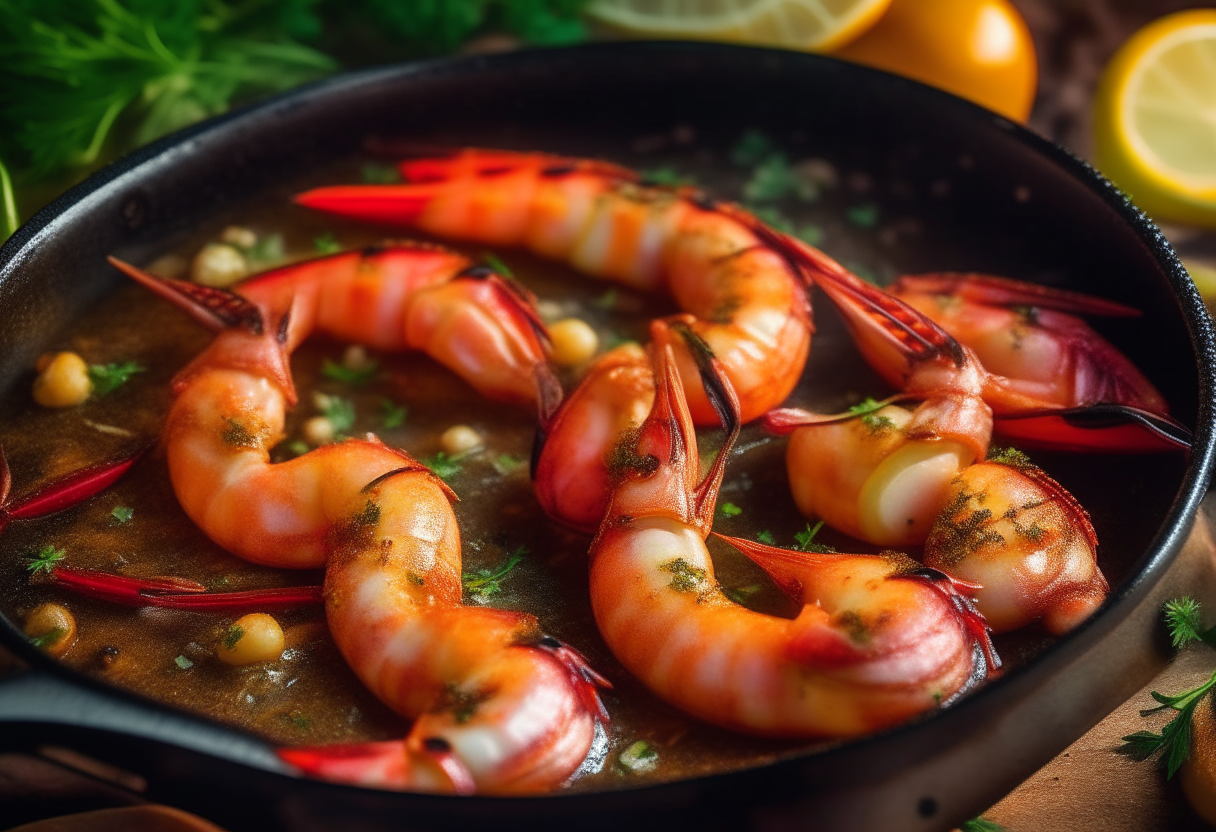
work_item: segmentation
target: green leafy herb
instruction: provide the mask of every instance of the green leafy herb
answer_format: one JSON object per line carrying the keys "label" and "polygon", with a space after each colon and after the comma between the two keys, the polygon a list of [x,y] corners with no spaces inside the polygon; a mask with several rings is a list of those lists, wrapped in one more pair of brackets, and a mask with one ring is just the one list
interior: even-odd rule
{"label": "green leafy herb", "polygon": [[855,225],[866,228],[873,228],[878,224],[880,216],[879,209],[874,204],[863,204],[846,209],[845,214],[846,218]]}
{"label": "green leafy herb", "polygon": [[237,624],[233,624],[226,632],[223,643],[227,650],[234,650],[237,644],[245,633],[244,629]]}
{"label": "green leafy herb", "polygon": [[731,162],[740,167],[751,167],[757,164],[775,148],[772,142],[763,132],[752,129],[745,132],[741,138],[731,151]]}
{"label": "green leafy herb", "polygon": [[719,507],[721,514],[727,517],[735,517],[742,514],[743,510],[738,506],[730,502],[726,502]]}
{"label": "green leafy herb", "polygon": [[759,583],[745,586],[724,589],[724,593],[733,601],[745,607],[752,597],[760,592],[762,587]]}
{"label": "green leafy herb", "polygon": [[290,722],[295,729],[302,731],[310,729],[312,725],[312,718],[300,711],[293,711],[285,715],[286,719]]}
{"label": "green leafy herb", "polygon": [[188,670],[194,666],[194,662],[182,654],[174,658],[174,662],[179,669],[184,670]]}
{"label": "green leafy herb", "polygon": [[273,233],[259,237],[256,243],[244,252],[247,262],[256,269],[260,269],[279,264],[286,259],[286,253],[284,240],[281,234]]}
{"label": "green leafy herb", "polygon": [[42,649],[55,644],[61,638],[68,632],[63,627],[54,627],[48,632],[30,639],[31,644],[38,649]]}
{"label": "green leafy herb", "polygon": [[516,548],[502,564],[493,568],[484,568],[472,573],[462,573],[463,584],[465,588],[475,600],[482,601],[500,593],[502,589],[502,581],[521,561],[528,552],[526,547],[521,546]]}
{"label": "green leafy herb", "polygon": [[889,417],[877,415],[877,411],[887,406],[887,402],[877,401],[871,398],[867,398],[860,403],[849,408],[847,412],[856,417],[860,417],[861,423],[872,432],[877,432],[895,427],[894,423]]}
{"label": "green leafy herb", "polygon": [[0,242],[4,241],[16,231],[20,224],[11,177],[6,166],[0,161],[0,203],[2,203],[2,221],[0,221]]}
{"label": "green leafy herb", "polygon": [[287,450],[295,456],[301,456],[307,453],[311,450],[310,446],[302,440],[293,440],[287,444]]}
{"label": "green leafy herb", "polygon": [[785,154],[778,152],[772,152],[756,165],[748,182],[744,185],[742,193],[745,199],[751,202],[769,202],[791,197],[804,201],[813,201],[819,197],[818,187],[800,175],[796,169],[791,166]]}
{"label": "green leafy herb", "polygon": [[959,832],[1006,832],[1005,828],[999,824],[986,819],[981,816],[964,822],[959,827]]}
{"label": "green leafy herb", "polygon": [[366,24],[417,53],[438,54],[452,51],[478,31],[504,29],[528,43],[539,45],[565,45],[579,42],[587,38],[587,30],[580,13],[589,0],[446,0],[442,2],[401,2],[397,0],[360,0],[351,4],[350,13],[364,19]]}
{"label": "green leafy herb", "polygon": [[31,576],[44,572],[49,575],[55,566],[64,559],[66,552],[52,545],[48,544],[26,562]]}
{"label": "green leafy herb", "polygon": [[306,0],[279,3],[182,0],[169,4],[154,0],[0,0],[0,56],[8,75],[0,90],[0,137],[6,157],[35,176],[94,163],[104,155],[144,143],[206,117],[225,111],[234,100],[281,91],[333,71],[337,65],[328,57],[293,40],[316,34],[318,21]]}
{"label": "green leafy herb", "polygon": [[604,294],[592,301],[592,304],[598,308],[610,311],[616,307],[619,296],[617,288],[609,288]]}
{"label": "green leafy herb", "polygon": [[384,429],[391,429],[399,427],[404,424],[408,417],[409,411],[408,407],[404,405],[398,405],[391,400],[383,397],[380,401],[381,419],[381,424]]}
{"label": "green leafy herb", "polygon": [[806,552],[823,553],[835,553],[836,551],[833,547],[814,541],[817,535],[824,525],[824,521],[821,520],[812,527],[808,522],[804,531],[795,534],[795,539],[799,549]]}
{"label": "green leafy herb", "polygon": [[817,247],[822,243],[824,235],[823,231],[819,226],[812,224],[807,224],[800,227],[794,233],[796,237],[811,246]]}
{"label": "green leafy herb", "polygon": [[341,382],[357,386],[366,384],[374,379],[379,372],[379,366],[376,361],[370,360],[360,368],[351,368],[345,365],[328,359],[324,359],[321,371],[324,377]]}
{"label": "green leafy herb", "polygon": [[514,274],[508,265],[493,253],[486,253],[483,257],[484,262],[493,269],[495,273],[503,277],[513,278]]}
{"label": "green leafy herb", "polygon": [[335,437],[341,438],[353,428],[356,415],[353,403],[349,400],[338,396],[328,395],[319,395],[316,402],[320,411],[330,422],[334,430]]}
{"label": "green leafy herb", "polygon": [[757,534],[756,539],[760,542],[770,546],[775,545],[775,540],[772,534],[769,530],[763,530]]}
{"label": "green leafy herb", "polygon": [[332,232],[326,232],[313,239],[313,246],[315,251],[322,255],[328,255],[335,254],[343,250],[343,246]]}
{"label": "green leafy herb", "polygon": [[501,454],[493,461],[493,466],[500,475],[506,476],[520,469],[524,465],[525,460],[519,457],[509,454]]}
{"label": "green leafy herb", "polygon": [[[1117,750],[1132,759],[1143,760],[1159,754],[1165,765],[1168,778],[1172,778],[1189,755],[1192,718],[1196,709],[1216,686],[1216,672],[1207,681],[1192,689],[1173,695],[1152,691],[1151,695],[1161,706],[1142,712],[1142,716],[1165,707],[1174,709],[1178,713],[1158,733],[1142,730],[1123,737],[1124,745]],[[1212,646],[1216,628],[1202,628],[1201,605],[1192,598],[1181,598],[1168,602],[1162,610],[1174,645],[1179,648],[1196,640]]]}
{"label": "green leafy herb", "polygon": [[120,364],[90,365],[87,372],[92,385],[92,394],[98,396],[104,396],[112,392],[127,382],[134,374],[147,371],[144,367],[135,362],[125,362]]}
{"label": "green leafy herb", "polygon": [[640,174],[644,183],[650,185],[669,186],[674,187],[696,185],[695,179],[689,175],[681,173],[671,166],[660,167],[642,170]]}
{"label": "green leafy herb", "polygon": [[129,522],[133,517],[134,513],[134,509],[126,506],[116,506],[111,512],[111,516],[116,523],[123,524]]}
{"label": "green leafy herb", "polygon": [[646,741],[639,740],[632,744],[620,753],[617,760],[618,770],[626,774],[642,774],[653,770],[659,764],[659,755],[657,750]]}
{"label": "green leafy herb", "polygon": [[459,461],[460,456],[450,456],[442,451],[427,459],[422,462],[427,467],[437,476],[446,482],[452,477],[461,472],[462,466]]}
{"label": "green leafy herb", "polygon": [[379,163],[368,163],[361,166],[361,181],[368,184],[394,184],[402,181],[402,176],[396,167]]}

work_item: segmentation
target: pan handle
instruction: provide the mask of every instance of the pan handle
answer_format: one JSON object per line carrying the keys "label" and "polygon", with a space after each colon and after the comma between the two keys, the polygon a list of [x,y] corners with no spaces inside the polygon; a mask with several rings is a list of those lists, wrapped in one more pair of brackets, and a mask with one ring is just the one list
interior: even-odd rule
{"label": "pan handle", "polygon": [[[138,741],[149,741],[272,772],[287,772],[288,768],[265,742],[242,732],[197,718],[84,680],[74,680],[37,667],[0,680],[0,750],[27,749],[45,744],[62,744],[75,749],[86,734],[95,738],[99,733]],[[132,743],[97,742],[89,741],[90,753],[106,756],[105,749],[110,746],[116,752]],[[128,759],[106,759],[117,765],[129,765]]]}

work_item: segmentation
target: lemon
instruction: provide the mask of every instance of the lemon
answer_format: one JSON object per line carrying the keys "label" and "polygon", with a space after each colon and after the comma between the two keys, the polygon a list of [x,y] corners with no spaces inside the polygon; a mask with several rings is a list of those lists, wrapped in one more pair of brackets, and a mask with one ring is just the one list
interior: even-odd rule
{"label": "lemon", "polygon": [[839,47],[860,34],[877,20],[887,8],[891,0],[595,0],[586,11],[595,20],[626,33],[642,37],[711,40],[820,51]]}
{"label": "lemon", "polygon": [[1121,48],[1104,71],[1097,94],[1094,113],[1095,159],[1098,167],[1128,193],[1141,208],[1158,219],[1216,227],[1216,9],[1200,9],[1166,16],[1141,29]]}

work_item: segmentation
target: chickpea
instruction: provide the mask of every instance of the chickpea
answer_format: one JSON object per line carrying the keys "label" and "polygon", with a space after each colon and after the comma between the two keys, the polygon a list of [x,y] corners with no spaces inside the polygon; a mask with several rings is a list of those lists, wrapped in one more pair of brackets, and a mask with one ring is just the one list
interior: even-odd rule
{"label": "chickpea", "polygon": [[38,364],[40,372],[33,385],[33,398],[40,406],[57,408],[70,407],[83,403],[89,396],[92,390],[92,385],[88,373],[88,366],[80,356],[71,352],[61,352]]}
{"label": "chickpea", "polygon": [[252,230],[243,226],[229,225],[222,230],[219,238],[220,242],[240,249],[249,249],[254,247],[258,241],[257,234]]}
{"label": "chickpea", "polygon": [[194,282],[210,287],[225,288],[245,277],[248,272],[248,266],[244,257],[237,249],[230,245],[219,243],[212,243],[203,247],[195,256],[191,265],[191,278]]}
{"label": "chickpea", "polygon": [[305,441],[315,447],[333,442],[335,438],[335,430],[331,420],[323,416],[316,416],[308,419],[303,426],[303,433]]}
{"label": "chickpea", "polygon": [[568,318],[552,324],[549,329],[552,346],[552,361],[560,366],[573,366],[584,363],[594,356],[598,348],[598,337],[595,332],[585,321],[575,318]]}
{"label": "chickpea", "polygon": [[252,613],[239,618],[228,630],[217,651],[220,659],[227,664],[239,666],[277,661],[283,652],[285,644],[284,634],[280,625],[272,616],[262,613]]}
{"label": "chickpea", "polygon": [[68,651],[75,641],[77,633],[76,622],[73,615],[66,607],[52,603],[43,603],[34,609],[26,618],[24,631],[31,639],[40,640],[39,646],[52,657],[61,657]]}
{"label": "chickpea", "polygon": [[454,456],[467,453],[482,446],[483,439],[479,432],[467,425],[457,425],[447,429],[441,436],[440,443],[443,450],[447,455]]}

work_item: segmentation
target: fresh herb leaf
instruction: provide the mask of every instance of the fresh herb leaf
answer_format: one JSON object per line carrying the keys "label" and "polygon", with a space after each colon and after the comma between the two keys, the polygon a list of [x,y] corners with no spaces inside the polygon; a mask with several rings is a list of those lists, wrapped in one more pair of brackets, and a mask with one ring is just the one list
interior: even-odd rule
{"label": "fresh herb leaf", "polygon": [[754,129],[746,131],[731,151],[731,162],[740,167],[751,167],[757,164],[775,148],[772,142],[764,133]]}
{"label": "fresh herb leaf", "polygon": [[450,481],[450,478],[461,472],[462,466],[459,461],[459,456],[450,456],[442,451],[427,459],[422,463],[437,476],[446,482]]}
{"label": "fresh herb leaf", "polygon": [[862,424],[874,433],[889,429],[894,427],[894,423],[889,417],[878,415],[877,411],[887,406],[889,402],[877,401],[871,398],[867,398],[860,403],[848,408],[848,412],[855,417],[859,417]]}
{"label": "fresh herb leaf", "polygon": [[374,379],[379,372],[379,366],[376,361],[370,360],[360,368],[351,368],[341,363],[335,362],[327,358],[323,362],[321,372],[323,376],[329,379],[357,386],[366,384]]}
{"label": "fresh herb leaf", "polygon": [[833,547],[814,541],[817,535],[824,525],[824,521],[821,520],[812,527],[809,522],[803,531],[795,534],[795,539],[799,549],[806,552],[823,553],[835,553],[836,551]]}
{"label": "fresh herb leaf", "polygon": [[409,411],[407,406],[403,405],[398,405],[391,400],[383,397],[380,401],[381,419],[381,424],[384,429],[393,429],[402,426],[408,417]]}
{"label": "fresh herb leaf", "polygon": [[502,581],[521,561],[528,552],[526,547],[521,546],[516,548],[504,562],[495,568],[484,568],[472,573],[462,573],[463,586],[475,600],[482,601],[500,593],[502,589]]}
{"label": "fresh herb leaf", "polygon": [[626,774],[642,774],[653,770],[659,764],[659,755],[657,750],[646,741],[639,740],[632,744],[620,753],[617,760],[618,770]]}
{"label": "fresh herb leaf", "polygon": [[811,246],[817,247],[822,243],[824,235],[823,231],[819,226],[812,224],[807,224],[798,228],[794,234],[797,238]]}
{"label": "fresh herb leaf", "polygon": [[761,591],[762,587],[759,583],[750,585],[724,589],[724,593],[733,601],[738,604],[745,606],[752,597]]}
{"label": "fresh herb leaf", "polygon": [[179,669],[184,670],[188,670],[194,666],[194,662],[182,654],[174,658],[174,662]]}
{"label": "fresh herb leaf", "polygon": [[813,201],[819,197],[818,187],[813,183],[806,180],[789,162],[784,153],[772,152],[756,165],[748,182],[744,185],[742,193],[746,201],[758,203],[770,202],[790,197],[795,197],[803,201]]}
{"label": "fresh herb leaf", "polygon": [[643,184],[674,187],[696,185],[695,179],[689,175],[681,173],[672,166],[664,166],[640,171]]}
{"label": "fresh herb leaf", "polygon": [[959,827],[959,832],[1006,832],[1005,828],[999,824],[986,819],[981,816],[964,822]]}
{"label": "fresh herb leaf", "polygon": [[1174,648],[1179,649],[1192,642],[1204,641],[1204,630],[1202,623],[1200,603],[1190,596],[1167,601],[1162,609]]}
{"label": "fresh herb leaf", "polygon": [[246,250],[244,254],[247,261],[254,269],[261,269],[281,263],[287,258],[283,236],[277,233],[262,235],[253,246]]}
{"label": "fresh herb leaf", "polygon": [[16,206],[12,179],[6,166],[0,161],[0,203],[2,203],[2,221],[0,221],[0,242],[4,241],[16,231],[20,224]]}
{"label": "fresh herb leaf", "polygon": [[846,218],[855,225],[866,228],[873,228],[878,224],[880,216],[879,209],[874,204],[864,204],[851,207],[845,210],[845,214]]}
{"label": "fresh herb leaf", "polygon": [[763,530],[756,535],[757,541],[771,546],[775,545],[775,540],[772,534],[769,530]]}
{"label": "fresh herb leaf", "polygon": [[337,396],[320,394],[316,398],[316,402],[321,414],[327,418],[333,426],[335,437],[340,438],[353,428],[356,416],[354,405],[350,400]]}
{"label": "fresh herb leaf", "polygon": [[727,517],[734,517],[742,514],[743,510],[738,506],[732,503],[728,502],[723,504],[719,508],[721,514]]}
{"label": "fresh herb leaf", "polygon": [[116,506],[111,512],[111,516],[116,523],[123,524],[129,522],[133,517],[134,513],[134,509],[126,506]]}
{"label": "fresh herb leaf", "polygon": [[42,649],[53,645],[68,632],[63,627],[54,627],[48,632],[30,639],[31,644],[38,649]]}
{"label": "fresh herb leaf", "polygon": [[125,362],[120,364],[90,365],[87,372],[93,388],[93,395],[104,396],[112,392],[124,384],[135,374],[145,372],[147,369],[135,362]]}
{"label": "fresh herb leaf", "polygon": [[510,278],[514,278],[514,273],[506,263],[493,253],[486,253],[483,257],[484,262],[493,269],[495,273],[503,277]]}
{"label": "fresh herb leaf", "polygon": [[307,453],[311,450],[310,446],[302,440],[293,440],[287,444],[287,450],[295,456],[301,456]]}
{"label": "fresh herb leaf", "polygon": [[311,728],[312,724],[312,719],[307,715],[299,711],[293,711],[285,716],[295,729],[303,731]]}
{"label": "fresh herb leaf", "polygon": [[362,0],[351,5],[351,14],[363,19],[365,26],[370,26],[415,53],[440,54],[453,51],[469,37],[480,31],[503,29],[534,45],[564,45],[580,42],[588,36],[580,13],[589,0],[446,0],[442,2],[403,2],[399,0]]}
{"label": "fresh herb leaf", "polygon": [[393,184],[402,182],[402,176],[396,167],[379,163],[366,163],[361,168],[361,181],[368,184]]}
{"label": "fresh herb leaf", "polygon": [[27,566],[32,576],[44,572],[49,575],[57,564],[64,559],[66,552],[49,544],[41,549],[37,554],[28,559]]}
{"label": "fresh herb leaf", "polygon": [[315,251],[322,255],[329,255],[338,253],[343,250],[343,246],[332,232],[326,232],[313,239],[313,246]]}
{"label": "fresh herb leaf", "polygon": [[234,650],[237,644],[245,633],[244,629],[237,624],[233,624],[226,632],[223,643],[227,650]]}
{"label": "fresh herb leaf", "polygon": [[524,465],[525,460],[519,457],[509,454],[501,454],[493,461],[493,466],[500,475],[506,476],[520,469]]}

